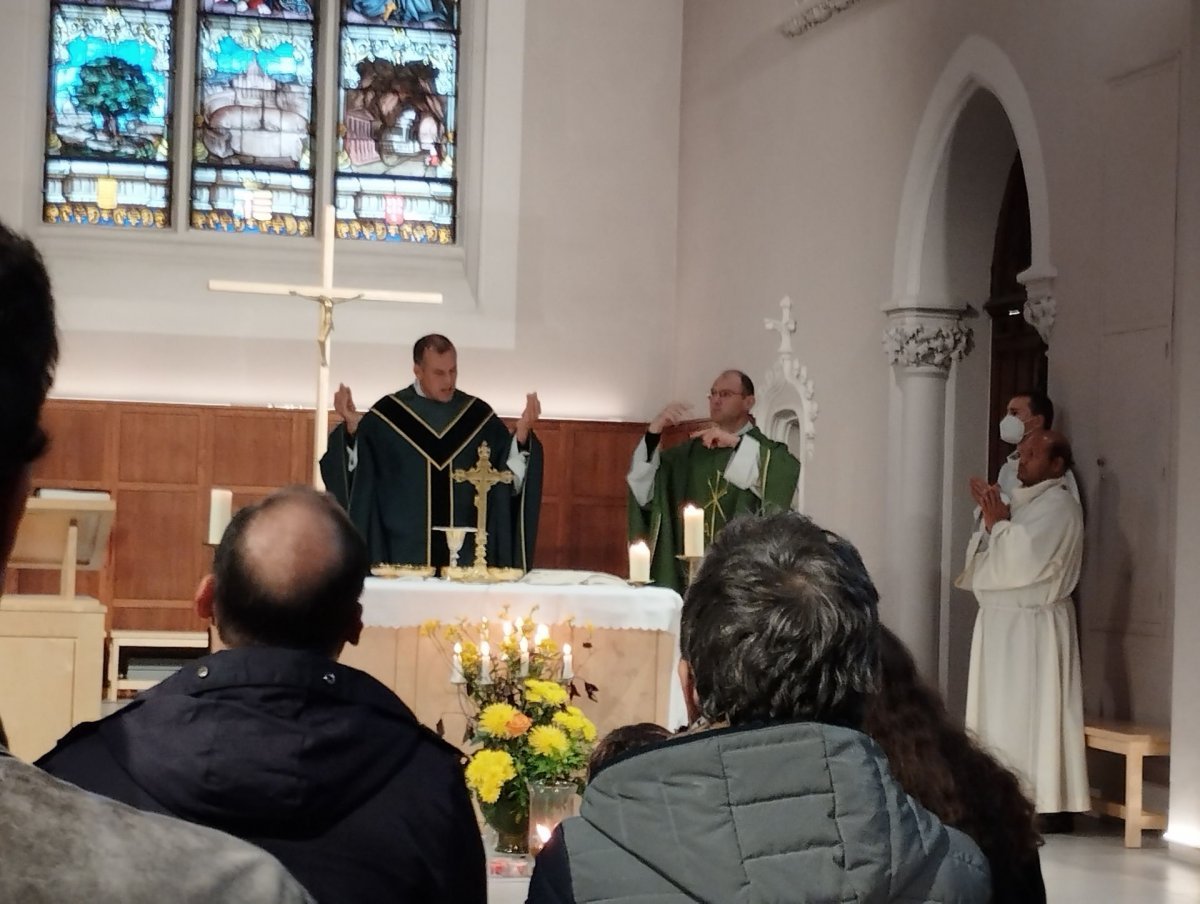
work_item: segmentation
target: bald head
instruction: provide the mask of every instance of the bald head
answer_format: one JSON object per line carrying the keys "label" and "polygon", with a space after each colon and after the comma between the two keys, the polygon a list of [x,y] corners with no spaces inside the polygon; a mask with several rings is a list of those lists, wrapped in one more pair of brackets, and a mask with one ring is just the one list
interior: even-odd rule
{"label": "bald head", "polygon": [[1070,443],[1064,435],[1054,430],[1036,430],[1023,439],[1020,449],[1020,459],[1018,465],[1018,478],[1022,485],[1029,487],[1045,481],[1063,477],[1073,465],[1073,457]]}
{"label": "bald head", "polygon": [[238,512],[223,537],[214,559],[213,614],[221,639],[228,646],[279,646],[336,656],[345,642],[355,640],[361,614],[359,599],[369,562],[362,539],[335,500],[308,487],[294,487],[278,492]]}

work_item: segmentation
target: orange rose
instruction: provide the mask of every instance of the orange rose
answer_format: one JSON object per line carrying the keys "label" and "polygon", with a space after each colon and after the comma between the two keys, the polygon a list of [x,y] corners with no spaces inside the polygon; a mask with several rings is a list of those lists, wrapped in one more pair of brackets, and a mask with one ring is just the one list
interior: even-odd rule
{"label": "orange rose", "polygon": [[532,720],[523,713],[518,712],[508,720],[505,726],[506,733],[513,738],[518,737],[528,731],[532,724]]}

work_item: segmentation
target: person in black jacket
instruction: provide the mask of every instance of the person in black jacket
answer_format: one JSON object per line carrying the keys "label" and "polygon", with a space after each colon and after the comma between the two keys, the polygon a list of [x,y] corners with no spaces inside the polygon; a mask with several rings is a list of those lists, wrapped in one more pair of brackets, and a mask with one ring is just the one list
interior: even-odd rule
{"label": "person in black jacket", "polygon": [[471,904],[487,900],[483,846],[464,780],[462,755],[421,725],[396,695],[366,674],[335,662],[346,642],[356,643],[362,627],[359,598],[368,566],[365,544],[333,499],[300,486],[281,491],[235,514],[216,553],[213,572],[197,590],[197,612],[213,620],[225,649],[196,661],[108,718],[76,727],[38,764],[53,775],[144,810],[169,814],[231,833],[272,852],[322,904],[388,904],[441,901]]}
{"label": "person in black jacket", "polygon": [[885,751],[893,774],[907,792],[946,824],[960,829],[976,842],[990,863],[994,904],[1043,904],[1047,901],[1038,851],[1041,840],[1036,827],[1036,814],[1016,775],[985,751],[971,735],[951,722],[939,693],[923,681],[910,652],[892,631],[881,627],[876,691],[867,699],[865,729]]}

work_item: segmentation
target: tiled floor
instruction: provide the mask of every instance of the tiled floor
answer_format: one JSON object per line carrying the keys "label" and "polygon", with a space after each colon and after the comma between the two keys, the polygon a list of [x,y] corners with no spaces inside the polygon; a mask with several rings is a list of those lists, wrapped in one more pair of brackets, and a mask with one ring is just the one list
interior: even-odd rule
{"label": "tiled floor", "polygon": [[1154,833],[1144,834],[1144,848],[1126,849],[1114,824],[1098,828],[1093,824],[1083,826],[1079,834],[1048,836],[1040,856],[1049,904],[1197,904],[1200,900],[1200,864],[1170,856],[1163,841]]}

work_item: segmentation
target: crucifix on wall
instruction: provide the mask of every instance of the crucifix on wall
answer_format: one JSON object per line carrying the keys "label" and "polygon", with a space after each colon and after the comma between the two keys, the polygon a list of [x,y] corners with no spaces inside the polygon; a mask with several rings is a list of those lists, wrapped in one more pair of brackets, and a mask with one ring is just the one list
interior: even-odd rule
{"label": "crucifix on wall", "polygon": [[321,285],[307,285],[220,280],[210,280],[207,287],[212,291],[267,295],[288,295],[316,301],[318,308],[317,342],[319,351],[317,388],[314,423],[312,480],[315,487],[324,489],[319,463],[327,447],[328,435],[327,415],[330,405],[330,363],[335,306],[346,302],[363,300],[433,304],[440,304],[444,298],[440,292],[398,291],[339,287],[333,285],[336,212],[332,205],[325,208],[321,241]]}

